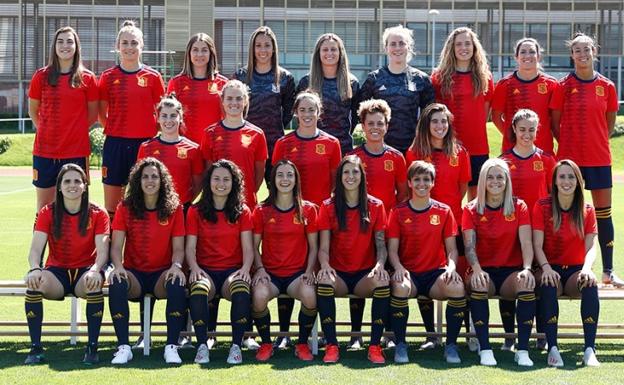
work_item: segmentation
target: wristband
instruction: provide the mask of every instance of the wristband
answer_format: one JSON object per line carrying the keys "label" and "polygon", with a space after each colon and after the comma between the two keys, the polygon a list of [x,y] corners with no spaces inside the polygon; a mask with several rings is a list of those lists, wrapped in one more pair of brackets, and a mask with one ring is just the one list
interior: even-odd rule
{"label": "wristband", "polygon": [[257,270],[254,271],[257,271],[261,269],[264,269],[266,272],[266,268],[263,266],[261,266],[255,269]]}
{"label": "wristband", "polygon": [[550,263],[546,262],[542,264],[541,263],[540,268],[542,268],[544,266],[549,264]]}
{"label": "wristband", "polygon": [[38,267],[34,268],[33,268],[29,270],[27,274],[28,274],[34,271],[39,270],[37,271],[42,271],[42,268]]}

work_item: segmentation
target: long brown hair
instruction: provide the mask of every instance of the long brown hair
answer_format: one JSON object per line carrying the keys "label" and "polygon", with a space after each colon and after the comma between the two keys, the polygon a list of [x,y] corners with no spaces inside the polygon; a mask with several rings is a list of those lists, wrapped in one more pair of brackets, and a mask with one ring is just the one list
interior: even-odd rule
{"label": "long brown hair", "polygon": [[168,218],[173,214],[180,204],[178,195],[174,188],[172,178],[166,166],[158,159],[152,157],[148,157],[140,160],[133,166],[130,172],[129,180],[123,204],[127,206],[133,216],[139,219],[144,219],[146,210],[144,193],[141,186],[142,171],[149,166],[153,166],[158,170],[160,177],[160,186],[156,206],[158,220],[164,220]]}
{"label": "long brown hair", "polygon": [[300,174],[295,164],[287,159],[280,159],[273,167],[270,174],[269,193],[268,197],[263,201],[263,205],[270,205],[275,206],[278,193],[275,180],[276,178],[278,168],[283,165],[287,165],[293,168],[295,176],[295,183],[292,191],[295,216],[299,222],[307,225],[303,210],[303,200],[301,190],[301,183]]}
{"label": "long brown hair", "polygon": [[243,212],[244,193],[243,176],[241,171],[235,163],[225,159],[220,159],[210,165],[202,182],[202,193],[200,198],[196,205],[202,218],[212,223],[216,223],[218,219],[217,215],[217,211],[214,204],[213,195],[211,187],[211,180],[213,172],[219,168],[223,168],[229,171],[232,177],[232,189],[228,195],[224,209],[224,213],[229,223],[235,223]]}
{"label": "long brown hair", "polygon": [[274,84],[279,87],[280,81],[280,70],[278,56],[278,48],[276,34],[267,26],[259,26],[252,34],[249,41],[248,48],[247,74],[246,83],[251,85],[253,78],[253,72],[255,69],[255,41],[258,35],[265,35],[271,40],[273,47],[273,52],[271,58],[271,70],[274,75]]}
{"label": "long brown hair", "polygon": [[76,50],[73,57],[72,66],[70,71],[69,84],[71,88],[78,88],[84,85],[82,78],[86,70],[82,62],[81,55],[81,47],[80,40],[75,30],[69,26],[59,28],[56,32],[53,39],[51,45],[48,63],[48,84],[55,87],[61,74],[60,64],[58,56],[56,53],[56,41],[61,33],[71,33],[75,42]]}
{"label": "long brown hair", "polygon": [[334,193],[335,213],[337,218],[340,230],[343,231],[347,229],[346,214],[348,207],[346,200],[345,190],[342,180],[342,175],[344,168],[347,164],[352,164],[358,166],[361,176],[360,184],[358,187],[358,211],[360,215],[360,231],[366,231],[370,223],[370,216],[368,208],[368,198],[366,176],[362,161],[357,155],[347,155],[342,160],[337,168]]}
{"label": "long brown hair", "polygon": [[409,150],[415,151],[418,155],[424,159],[430,157],[433,151],[433,146],[431,142],[431,135],[430,126],[433,113],[441,112],[445,114],[448,120],[448,129],[443,141],[442,151],[450,158],[457,156],[458,150],[452,123],[453,116],[449,109],[444,104],[438,103],[431,103],[423,111],[420,116],[417,124],[415,136]]}
{"label": "long brown hair", "polygon": [[558,170],[563,166],[569,166],[573,171],[577,180],[572,203],[570,210],[571,216],[571,226],[580,236],[584,236],[584,209],[585,207],[583,189],[584,184],[582,175],[579,167],[574,161],[567,159],[559,160],[553,169],[552,178],[552,186],[551,190],[552,204],[553,230],[557,232],[561,226],[562,218],[562,211],[558,195],[558,188],[556,183]]}
{"label": "long brown hair", "polygon": [[204,33],[197,33],[190,38],[187,44],[182,69],[179,75],[185,75],[191,78],[195,76],[193,72],[193,65],[191,59],[191,51],[193,44],[199,41],[203,42],[207,45],[210,54],[210,58],[207,64],[207,77],[209,80],[213,80],[218,71],[218,60],[216,48],[214,41],[210,36]]}
{"label": "long brown hair", "polygon": [[67,215],[61,188],[63,177],[68,171],[75,171],[80,174],[81,179],[85,186],[85,189],[81,197],[79,216],[78,229],[80,235],[85,236],[89,220],[90,208],[88,186],[88,179],[84,170],[79,166],[69,162],[62,167],[57,177],[56,183],[55,200],[52,205],[53,222],[52,226],[53,232],[53,237],[56,239],[60,239],[62,235],[62,224],[64,215]]}
{"label": "long brown hair", "polygon": [[337,71],[336,76],[338,92],[342,101],[346,101],[350,99],[354,96],[352,91],[350,74],[349,69],[349,63],[344,43],[340,37],[333,33],[325,33],[318,38],[312,55],[312,59],[310,65],[309,88],[322,95],[323,83],[325,78],[323,73],[320,52],[322,44],[327,41],[334,41],[337,43],[339,52],[339,60],[337,66]]}

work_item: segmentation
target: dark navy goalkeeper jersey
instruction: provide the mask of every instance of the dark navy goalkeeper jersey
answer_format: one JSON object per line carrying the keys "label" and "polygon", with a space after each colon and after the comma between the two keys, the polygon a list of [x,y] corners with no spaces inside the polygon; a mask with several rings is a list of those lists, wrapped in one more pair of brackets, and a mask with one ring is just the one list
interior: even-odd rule
{"label": "dark navy goalkeeper jersey", "polygon": [[[252,80],[251,84],[247,84],[250,89],[250,103],[247,120],[264,131],[269,151],[271,155],[275,142],[284,135],[284,129],[289,123],[292,118],[292,110],[295,94],[295,81],[293,75],[288,71],[280,67],[280,82],[279,86],[275,86],[273,71],[264,74],[260,74],[254,71],[252,75]],[[247,83],[247,67],[243,67],[235,72],[233,78],[241,81]]]}
{"label": "dark navy goalkeeper jersey", "polygon": [[420,111],[435,100],[434,90],[429,77],[426,73],[410,66],[401,74],[392,74],[387,67],[385,66],[368,74],[367,78],[360,89],[359,102],[373,98],[386,100],[392,110],[388,131],[385,137],[385,142],[391,146],[404,153],[410,145],[415,135],[415,130]]}
{"label": "dark navy goalkeeper jersey", "polygon": [[[337,79],[324,78],[321,97],[323,108],[321,118],[318,122],[318,128],[336,137],[340,142],[341,150],[343,154],[350,153],[353,149],[353,140],[351,134],[357,123],[357,111],[359,104],[358,100],[359,86],[359,82],[355,76],[350,73],[350,81],[353,97],[342,102],[338,89]],[[309,87],[309,73],[298,82],[297,93],[306,89]]]}

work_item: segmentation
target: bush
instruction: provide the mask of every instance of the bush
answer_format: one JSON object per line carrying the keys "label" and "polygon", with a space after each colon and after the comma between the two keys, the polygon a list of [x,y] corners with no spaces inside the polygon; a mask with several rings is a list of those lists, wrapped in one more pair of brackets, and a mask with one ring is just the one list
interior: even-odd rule
{"label": "bush", "polygon": [[101,166],[102,155],[105,138],[102,127],[98,125],[94,127],[94,128],[90,130],[89,134],[92,156],[95,160],[97,167]]}
{"label": "bush", "polygon": [[624,124],[615,124],[614,130],[610,137],[612,138],[622,136],[624,135]]}
{"label": "bush", "polygon": [[8,137],[0,137],[0,154],[2,154],[6,152],[11,146],[12,143],[10,138]]}

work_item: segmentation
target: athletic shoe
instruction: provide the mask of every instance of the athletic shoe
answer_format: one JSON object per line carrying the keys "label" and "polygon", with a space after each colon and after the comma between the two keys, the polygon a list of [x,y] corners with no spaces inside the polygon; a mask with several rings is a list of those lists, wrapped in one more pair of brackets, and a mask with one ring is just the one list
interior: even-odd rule
{"label": "athletic shoe", "polygon": [[259,348],[256,352],[256,360],[262,362],[268,361],[271,357],[272,356],[274,351],[273,349],[273,345],[270,343],[262,343]]}
{"label": "athletic shoe", "polygon": [[165,346],[164,353],[163,355],[166,363],[169,364],[181,364],[182,362],[178,352],[178,346],[179,345],[169,344]]}
{"label": "athletic shoe", "polygon": [[479,354],[480,358],[480,364],[486,366],[495,366],[498,364],[497,363],[492,350],[490,349],[486,349],[488,350],[481,350]]}
{"label": "athletic shoe", "polygon": [[[137,340],[134,344],[131,349],[134,350],[143,350],[144,348],[144,338],[141,336],[139,336]],[[150,347],[151,349],[151,345],[150,343]]]}
{"label": "athletic shoe", "polygon": [[181,335],[178,340],[177,346],[178,344],[179,349],[194,349],[191,338],[187,336],[183,336]]}
{"label": "athletic shoe", "polygon": [[315,358],[314,357],[307,343],[304,343],[300,344],[296,344],[295,347],[295,353],[294,353],[296,357],[303,361],[311,361]]}
{"label": "athletic shoe", "polygon": [[242,354],[241,349],[238,345],[234,344],[232,344],[231,349],[230,347],[229,354],[227,359],[227,363],[232,364],[241,364],[242,362]]}
{"label": "athletic shoe", "polygon": [[515,353],[514,357],[514,361],[520,366],[528,367],[532,367],[534,364],[532,360],[530,358],[527,350],[519,350]]}
{"label": "athletic shoe", "polygon": [[85,354],[82,362],[87,365],[93,365],[99,363],[98,348],[97,344],[92,344],[90,343],[86,345]]}
{"label": "athletic shoe", "polygon": [[395,348],[396,344],[394,338],[395,337],[388,337],[384,336],[381,341],[381,345],[384,346],[389,349]]}
{"label": "athletic shoe", "polygon": [[133,356],[132,351],[129,345],[122,345],[118,346],[118,349],[116,353],[114,353],[114,357],[111,361],[111,364],[117,365],[121,365],[126,364],[130,361],[132,360]]}
{"label": "athletic shoe", "polygon": [[470,337],[467,341],[467,343],[468,347],[471,352],[478,352],[480,349],[480,345],[478,339],[475,337]]}
{"label": "athletic shoe", "polygon": [[547,350],[547,340],[544,338],[538,338],[536,341],[536,346],[535,346],[537,350],[543,351]]}
{"label": "athletic shoe", "polygon": [[595,352],[595,350],[591,347],[589,347],[585,349],[583,359],[583,363],[585,366],[592,367],[596,367],[600,366],[600,364],[596,357]]}
{"label": "athletic shoe", "polygon": [[561,367],[565,366],[560,353],[558,350],[557,346],[554,346],[550,348],[547,359],[548,366],[555,367]]}
{"label": "athletic shoe", "polygon": [[363,341],[362,337],[351,337],[351,338],[347,346],[347,350],[353,351],[354,350],[359,350],[363,349]]}
{"label": "athletic shoe", "polygon": [[25,364],[29,365],[42,363],[44,360],[44,352],[42,347],[40,346],[32,346],[30,351],[27,356],[24,362]]}
{"label": "athletic shoe", "polygon": [[616,273],[612,272],[603,272],[602,279],[603,284],[612,285],[616,287],[624,287],[624,280],[623,280],[616,275]]}
{"label": "athletic shoe", "polygon": [[339,348],[337,344],[327,344],[325,350],[325,354],[323,358],[323,362],[326,363],[335,363],[339,361],[340,357],[340,353]]}
{"label": "athletic shoe", "polygon": [[440,340],[436,337],[427,337],[425,342],[424,343],[420,345],[420,349],[423,350],[430,350],[440,345]]}
{"label": "athletic shoe", "polygon": [[273,347],[280,350],[284,350],[288,348],[288,347],[292,345],[292,342],[289,336],[280,336],[275,339],[275,340],[273,344]]}
{"label": "athletic shoe", "polygon": [[457,364],[461,363],[461,360],[458,351],[457,345],[455,344],[447,344],[444,349],[444,356],[445,358],[447,363],[453,364]]}
{"label": "athletic shoe", "polygon": [[374,364],[385,364],[385,358],[382,350],[381,345],[370,345],[368,349],[368,360]]}
{"label": "athletic shoe", "polygon": [[401,342],[395,345],[394,363],[408,363],[409,361],[408,353],[407,348],[407,344],[403,342]]}
{"label": "athletic shoe", "polygon": [[254,351],[259,349],[261,347],[260,346],[255,340],[253,337],[248,337],[250,338],[244,338],[242,343],[243,347],[249,350],[253,350]]}
{"label": "athletic shoe", "polygon": [[207,345],[208,344],[200,344],[197,350],[194,362],[198,364],[208,364],[210,360],[209,357],[209,349]]}
{"label": "athletic shoe", "polygon": [[216,337],[209,337],[206,344],[209,350],[212,350],[215,346],[217,342],[217,341]]}
{"label": "athletic shoe", "polygon": [[513,352],[515,349],[515,339],[511,338],[505,338],[504,342],[501,346],[500,350],[503,351],[509,351]]}

